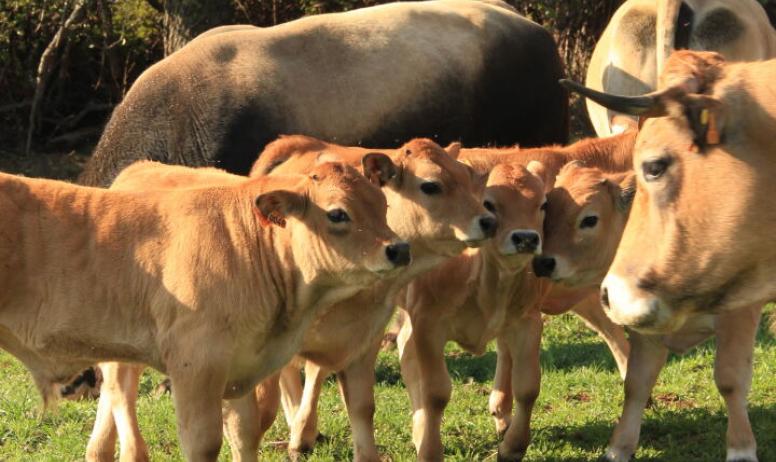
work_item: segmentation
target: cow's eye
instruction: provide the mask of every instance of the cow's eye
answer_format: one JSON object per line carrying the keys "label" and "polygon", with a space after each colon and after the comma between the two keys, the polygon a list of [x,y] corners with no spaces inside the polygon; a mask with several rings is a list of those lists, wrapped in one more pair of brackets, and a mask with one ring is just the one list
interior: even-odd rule
{"label": "cow's eye", "polygon": [[658,159],[646,161],[642,163],[642,169],[645,181],[653,181],[661,177],[666,170],[670,164],[670,160],[667,157]]}
{"label": "cow's eye", "polygon": [[547,208],[547,201],[544,201],[540,207],[540,210],[546,212]]}
{"label": "cow's eye", "polygon": [[327,218],[333,223],[338,223],[349,222],[350,218],[348,214],[344,210],[340,209],[333,209],[327,213]]}
{"label": "cow's eye", "polygon": [[495,205],[489,200],[485,200],[483,203],[484,208],[489,211],[495,213]]}
{"label": "cow's eye", "polygon": [[438,194],[442,192],[442,188],[440,184],[436,182],[425,182],[420,185],[421,191],[425,194],[429,195],[433,195]]}
{"label": "cow's eye", "polygon": [[594,215],[590,215],[583,218],[579,226],[581,229],[588,228],[592,228],[596,226],[598,222],[598,217]]}

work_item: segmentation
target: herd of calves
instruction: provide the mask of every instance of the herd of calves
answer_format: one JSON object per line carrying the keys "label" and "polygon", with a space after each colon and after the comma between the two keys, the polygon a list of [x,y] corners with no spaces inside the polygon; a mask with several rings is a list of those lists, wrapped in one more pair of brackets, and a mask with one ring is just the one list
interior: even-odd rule
{"label": "herd of calves", "polygon": [[[101,364],[104,380],[94,431],[88,445],[88,460],[113,460],[117,435],[121,444],[121,460],[146,460],[149,454],[137,427],[135,404],[142,363],[166,372],[171,380],[182,447],[188,460],[215,460],[225,432],[235,460],[255,460],[261,437],[274,420],[281,398],[291,427],[290,451],[307,451],[317,439],[316,405],[322,381],[331,371],[337,374],[353,431],[354,458],[379,461],[373,430],[375,357],[396,306],[401,311],[398,341],[403,376],[413,403],[413,441],[422,460],[442,459],[440,423],[452,389],[443,354],[446,341],[453,340],[474,353],[483,353],[489,341],[497,340],[498,364],[489,406],[504,440],[499,446],[499,460],[521,460],[529,443],[530,415],[540,387],[539,354],[543,315],[575,311],[608,342],[623,376],[629,348],[622,329],[603,313],[597,294],[622,232],[634,189],[631,155],[637,131],[635,127],[617,136],[581,141],[568,147],[491,149],[463,149],[456,143],[444,148],[427,139],[415,139],[392,151],[333,145],[305,136],[284,136],[266,147],[247,178],[212,168],[193,168],[142,161],[125,168],[107,190],[0,174],[0,325],[0,345],[25,363],[48,404],[56,386],[96,361],[123,361]],[[298,372],[306,359],[304,390]]]}

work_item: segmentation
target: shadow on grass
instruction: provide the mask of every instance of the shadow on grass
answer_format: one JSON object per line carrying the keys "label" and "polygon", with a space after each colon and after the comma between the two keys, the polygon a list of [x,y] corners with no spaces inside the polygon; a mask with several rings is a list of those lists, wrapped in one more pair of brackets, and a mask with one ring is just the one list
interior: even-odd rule
{"label": "shadow on grass", "polygon": [[[646,415],[641,430],[640,446],[645,454],[638,457],[637,461],[706,461],[725,460],[725,437],[727,422],[726,413],[700,409],[664,410],[650,412]],[[540,428],[534,427],[534,441],[542,441],[548,450],[570,446],[577,450],[596,454],[595,458],[583,457],[563,458],[568,461],[585,461],[594,460],[603,453],[614,426],[614,422],[597,421],[581,425],[556,425]],[[776,406],[768,407],[756,406],[750,408],[749,413],[754,432],[758,442],[758,453],[760,460],[776,460]],[[558,456],[535,455],[529,459],[539,461],[556,461]]]}

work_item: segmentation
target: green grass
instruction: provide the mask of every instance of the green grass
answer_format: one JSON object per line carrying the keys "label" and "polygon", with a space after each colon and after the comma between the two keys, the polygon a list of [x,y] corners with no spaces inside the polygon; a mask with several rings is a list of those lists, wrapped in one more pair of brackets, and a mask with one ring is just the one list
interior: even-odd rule
{"label": "green grass", "polygon": [[[543,387],[533,418],[533,440],[526,461],[593,461],[603,452],[623,400],[622,386],[613,361],[605,346],[574,317],[567,315],[547,321],[542,352]],[[638,459],[650,461],[724,461],[725,410],[712,379],[713,342],[708,342],[684,356],[672,356],[660,377],[654,393],[655,405],[646,411]],[[41,415],[39,397],[20,363],[5,353],[0,354],[0,461],[41,461],[82,460],[96,408],[96,402],[62,402],[54,412]],[[445,415],[443,434],[447,461],[495,460],[496,434],[486,406],[495,364],[495,353],[491,351],[481,357],[470,356],[451,346],[448,364],[454,383],[453,397]],[[396,351],[381,353],[378,369],[376,436],[381,452],[391,460],[413,460],[414,452],[410,440],[409,400],[401,382]],[[753,387],[750,396],[750,416],[758,440],[760,461],[776,461],[776,339],[762,327],[756,347]],[[158,373],[147,373],[143,378],[139,408],[142,429],[151,450],[152,460],[181,460],[175,429],[174,412],[169,396],[154,398],[152,391],[161,378]],[[334,383],[331,379],[325,386],[320,409],[320,427],[327,437],[307,460],[314,461],[348,460],[352,457],[349,426]],[[284,451],[267,443],[287,439],[287,430],[281,416],[264,441],[262,460],[286,460]],[[229,460],[228,449],[223,447],[221,460]]]}

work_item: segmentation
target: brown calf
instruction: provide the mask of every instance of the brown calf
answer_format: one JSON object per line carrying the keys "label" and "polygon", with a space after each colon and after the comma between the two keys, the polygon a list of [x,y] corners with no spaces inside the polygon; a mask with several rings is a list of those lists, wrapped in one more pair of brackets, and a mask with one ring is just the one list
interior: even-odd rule
{"label": "brown calf", "polygon": [[388,258],[386,249],[397,241],[383,218],[386,208],[383,196],[351,167],[324,163],[311,174],[251,180],[228,187],[134,193],[80,187],[60,182],[0,175],[0,213],[3,217],[0,256],[6,264],[0,270],[0,345],[28,366],[38,387],[49,402],[52,383],[65,381],[87,365],[100,361],[143,362],[169,374],[175,389],[176,411],[183,450],[189,460],[215,460],[221,445],[221,398],[237,398],[293,355],[301,332],[318,311],[377,279],[380,274],[394,271],[397,265]]}
{"label": "brown calf", "polygon": [[[290,451],[295,452],[311,448],[318,434],[316,422],[317,400],[323,379],[332,371],[336,371],[353,430],[356,460],[379,460],[374,438],[373,422],[374,404],[373,390],[375,361],[384,330],[394,310],[396,293],[415,276],[458,254],[467,246],[477,245],[494,234],[496,223],[492,213],[483,208],[479,196],[478,177],[466,166],[456,161],[460,146],[455,143],[445,150],[429,140],[415,139],[396,150],[388,151],[395,165],[395,175],[385,182],[383,189],[389,205],[388,220],[392,228],[412,244],[413,260],[408,272],[389,284],[379,284],[334,307],[318,318],[305,337],[300,356],[308,360],[304,393],[297,368],[292,364],[282,375],[282,383],[291,428]],[[277,173],[305,170],[320,160],[334,159],[357,164],[372,151],[364,149],[339,146],[305,137],[285,137],[269,145],[252,171]],[[353,332],[359,333],[359,342],[353,342]],[[272,407],[268,402],[260,402],[261,408]],[[261,168],[262,163],[273,168]],[[371,307],[365,313],[364,306]]]}
{"label": "brown calf", "polygon": [[444,361],[444,347],[448,340],[454,340],[467,350],[481,355],[491,340],[497,339],[500,353],[507,355],[521,367],[513,367],[512,388],[519,408],[499,448],[501,457],[514,457],[525,452],[528,442],[528,427],[533,403],[539,392],[539,345],[542,328],[541,313],[536,307],[544,288],[529,270],[531,259],[541,251],[541,234],[544,215],[545,185],[552,186],[552,179],[546,180],[544,168],[539,162],[531,162],[527,168],[519,164],[500,164],[491,170],[484,195],[485,206],[497,215],[500,227],[494,239],[482,248],[451,259],[432,271],[417,278],[407,288],[403,308],[408,313],[397,339],[401,358],[402,374],[411,398],[413,409],[413,440],[420,460],[442,460],[443,452],[440,431],[442,415],[451,393],[451,383]]}

